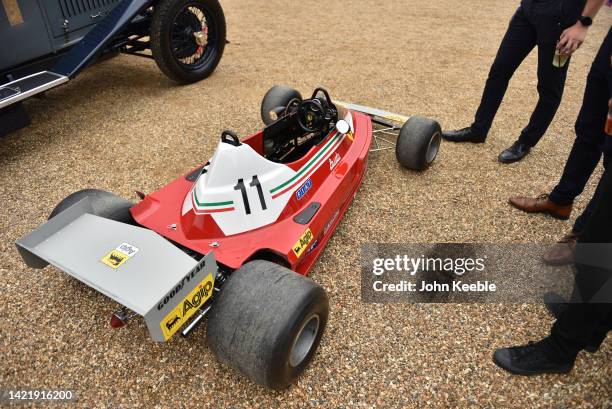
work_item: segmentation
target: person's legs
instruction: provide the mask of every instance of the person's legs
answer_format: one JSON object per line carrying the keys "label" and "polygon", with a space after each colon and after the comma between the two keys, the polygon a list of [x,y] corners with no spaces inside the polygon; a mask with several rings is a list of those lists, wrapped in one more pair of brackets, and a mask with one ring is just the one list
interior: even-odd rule
{"label": "person's legs", "polygon": [[[593,352],[599,348],[609,329],[609,317],[612,312],[612,299],[605,303],[592,303],[587,300],[581,300],[575,303],[569,303],[552,326],[550,338],[553,350],[563,359],[574,360],[579,351],[588,346]],[[580,281],[592,288],[585,291],[595,291],[610,281],[612,271],[584,265],[579,267],[575,287],[581,287]]]}
{"label": "person's legs", "polygon": [[571,204],[578,195],[582,193],[587,182],[600,159],[606,142],[604,129],[608,108],[608,101],[610,97],[609,85],[610,55],[612,48],[612,30],[607,36],[594,61],[588,76],[582,106],[575,125],[576,137],[575,141],[567,161],[560,181],[550,194],[549,199],[559,205]]}
{"label": "person's legs", "polygon": [[[553,245],[549,249],[543,256],[543,260],[546,264],[553,265],[563,265],[572,263],[574,259],[573,253],[576,242],[591,216],[594,209],[598,201],[602,185],[602,179],[600,179],[595,191],[587,206],[575,221],[571,233],[566,235]],[[612,169],[610,165],[612,157],[612,138],[606,137],[606,141],[603,152],[604,160],[603,159],[604,169],[608,170]]]}
{"label": "person's legs", "polygon": [[[584,210],[576,220],[573,226],[572,233],[580,235],[589,219],[598,200],[602,186],[602,180],[601,178],[592,197]],[[606,137],[603,152],[604,161],[603,162],[604,169],[609,170],[611,169],[610,164],[612,156],[612,138]]]}
{"label": "person's legs", "polygon": [[606,318],[601,322],[599,327],[595,331],[594,329],[592,337],[589,343],[590,349],[595,352],[597,351],[607,336],[608,332],[612,329],[612,310],[610,310]]}
{"label": "person's legs", "polygon": [[563,67],[554,67],[553,62],[557,42],[564,27],[568,25],[564,20],[562,10],[557,1],[551,2],[540,2],[533,4],[528,17],[536,29],[536,41],[538,48],[538,83],[537,87],[539,98],[528,124],[521,133],[518,142],[529,147],[534,147],[548,128],[560,104],[564,88],[570,61],[568,60]]}
{"label": "person's legs", "polygon": [[511,20],[507,31],[501,43],[495,59],[491,67],[479,107],[475,116],[475,120],[471,126],[473,134],[486,137],[506,91],[511,78],[518,67],[535,46],[536,42],[536,32],[525,16],[521,6]]}
{"label": "person's legs", "polygon": [[576,219],[572,228],[572,233],[578,235],[582,232],[585,226],[592,214],[593,208],[594,208],[598,198],[598,192],[596,188],[595,193],[581,214]]}
{"label": "person's legs", "polygon": [[552,62],[555,51],[556,44],[552,43],[538,44],[538,83],[537,87],[539,98],[528,124],[523,130],[519,138],[519,142],[531,147],[535,146],[547,130],[554,117],[561,102],[562,97],[569,65],[569,59],[564,67],[557,67],[553,66]]}
{"label": "person's legs", "polygon": [[593,214],[583,232],[582,241],[577,248],[576,261],[578,272],[576,276],[572,301],[552,327],[550,336],[537,342],[522,346],[497,349],[493,355],[493,360],[499,366],[512,373],[526,375],[533,375],[545,373],[566,373],[572,370],[577,353],[591,343],[596,349],[609,329],[610,317],[612,310],[612,252],[607,246],[612,246],[612,214],[609,210],[612,206],[612,172],[603,172],[601,193]]}
{"label": "person's legs", "polygon": [[612,294],[610,290],[612,282],[612,265],[608,265],[606,255],[612,245],[612,191],[612,172],[605,171],[600,182],[600,194],[592,215],[584,229],[579,243],[576,249],[576,264],[577,270],[574,289],[569,305],[552,327],[550,336],[553,348],[562,356],[569,358],[573,357],[588,344],[594,342],[601,343],[608,329],[609,316],[612,311]]}

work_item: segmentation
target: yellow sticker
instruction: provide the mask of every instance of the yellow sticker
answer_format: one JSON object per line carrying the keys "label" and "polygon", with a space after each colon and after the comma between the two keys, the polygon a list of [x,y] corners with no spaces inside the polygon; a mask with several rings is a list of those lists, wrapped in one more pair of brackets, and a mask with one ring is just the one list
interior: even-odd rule
{"label": "yellow sticker", "polygon": [[214,279],[212,273],[205,278],[160,322],[160,326],[165,339],[168,340],[200,307],[203,304],[212,296],[214,284]]}
{"label": "yellow sticker", "polygon": [[138,248],[131,244],[126,242],[124,242],[121,244],[102,258],[101,261],[108,266],[114,269],[118,268],[128,260],[128,259],[133,257],[139,250]]}
{"label": "yellow sticker", "polygon": [[299,258],[304,251],[306,250],[307,246],[311,243],[313,239],[313,235],[310,229],[308,228],[307,228],[300,238],[295,244],[293,247],[293,251],[295,255]]}
{"label": "yellow sticker", "polygon": [[114,269],[118,268],[127,261],[130,257],[126,254],[120,251],[115,249],[110,252],[101,259],[102,262],[108,266]]}

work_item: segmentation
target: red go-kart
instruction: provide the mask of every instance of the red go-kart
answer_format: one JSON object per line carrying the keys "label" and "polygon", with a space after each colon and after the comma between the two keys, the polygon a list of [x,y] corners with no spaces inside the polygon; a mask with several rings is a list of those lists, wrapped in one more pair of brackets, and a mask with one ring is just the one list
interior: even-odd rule
{"label": "red go-kart", "polygon": [[[113,314],[110,325],[121,326],[134,315],[142,315],[153,340],[166,341],[180,329],[186,336],[204,316],[208,315],[207,342],[219,359],[237,368],[255,382],[276,389],[287,387],[309,364],[321,339],[328,316],[328,300],[324,290],[306,277],[353,199],[363,179],[369,151],[377,132],[399,131],[395,155],[404,166],[419,170],[426,168],[434,160],[439,144],[440,127],[436,122],[413,116],[401,127],[387,123],[398,118],[382,111],[334,103],[325,89],[317,89],[308,100],[293,89],[277,86],[267,93],[262,104],[262,118],[267,125],[261,132],[240,140],[233,132],[225,131],[211,160],[155,192],[141,196],[141,201],[135,204],[107,192],[90,189],[79,191],[67,197],[54,209],[48,221],[16,243],[22,257],[29,266],[40,269],[50,263],[120,303],[123,307]],[[373,131],[373,122],[387,127]]]}

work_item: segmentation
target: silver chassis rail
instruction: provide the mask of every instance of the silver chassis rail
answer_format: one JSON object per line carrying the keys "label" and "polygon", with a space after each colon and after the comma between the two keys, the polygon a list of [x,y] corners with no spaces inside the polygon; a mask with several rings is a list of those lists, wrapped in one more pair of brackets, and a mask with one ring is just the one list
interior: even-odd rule
{"label": "silver chassis rail", "polygon": [[369,115],[373,123],[383,127],[378,129],[373,129],[374,145],[369,152],[375,152],[394,149],[396,143],[386,138],[388,136],[393,136],[397,137],[402,127],[409,118],[408,116],[390,112],[371,107],[334,100],[333,103],[337,106]]}

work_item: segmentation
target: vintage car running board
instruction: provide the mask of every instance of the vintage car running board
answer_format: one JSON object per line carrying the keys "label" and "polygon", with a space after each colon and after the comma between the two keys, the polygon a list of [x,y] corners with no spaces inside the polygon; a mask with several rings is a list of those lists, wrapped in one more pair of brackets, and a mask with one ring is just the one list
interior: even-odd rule
{"label": "vintage car running board", "polygon": [[170,242],[151,230],[95,216],[89,198],[84,198],[16,242],[17,248],[27,265],[34,268],[43,268],[49,263],[138,314],[143,316],[152,338],[160,342],[166,341],[185,324],[213,294],[217,268],[213,253],[207,255],[199,261],[189,256]]}
{"label": "vintage car running board", "polygon": [[50,71],[42,71],[10,82],[0,86],[0,109],[20,101],[27,98],[46,91],[50,89],[65,83],[70,79],[67,76]]}

